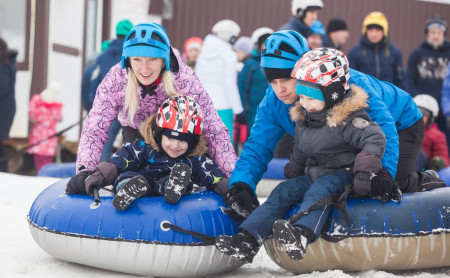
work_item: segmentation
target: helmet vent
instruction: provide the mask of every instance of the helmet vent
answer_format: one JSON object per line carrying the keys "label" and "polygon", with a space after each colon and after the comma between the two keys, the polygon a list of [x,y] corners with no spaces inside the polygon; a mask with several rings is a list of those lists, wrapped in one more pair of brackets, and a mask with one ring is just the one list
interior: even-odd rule
{"label": "helmet vent", "polygon": [[128,37],[127,40],[130,40],[136,37],[136,32],[132,32]]}
{"label": "helmet vent", "polygon": [[165,42],[163,38],[158,34],[155,32],[153,32],[151,36],[151,39],[158,41],[165,44]]}
{"label": "helmet vent", "polygon": [[278,48],[279,50],[284,51],[295,55],[299,55],[298,54],[291,46],[284,42],[281,42]]}

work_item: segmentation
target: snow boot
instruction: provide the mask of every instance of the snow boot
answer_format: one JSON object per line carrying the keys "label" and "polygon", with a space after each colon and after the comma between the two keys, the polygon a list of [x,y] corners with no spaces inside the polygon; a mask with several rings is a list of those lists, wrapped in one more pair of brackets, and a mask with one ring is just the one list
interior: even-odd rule
{"label": "snow boot", "polygon": [[247,263],[251,263],[254,257],[258,251],[260,246],[254,237],[249,233],[244,230],[233,236],[221,235],[216,237],[215,245],[217,249],[221,252],[225,254],[233,257],[242,262]]}
{"label": "snow boot", "polygon": [[113,206],[117,209],[122,211],[129,207],[129,206],[136,198],[140,198],[146,194],[149,185],[147,180],[142,176],[138,175],[128,180],[117,192],[113,200]]}
{"label": "snow boot", "polygon": [[423,172],[424,176],[422,179],[422,190],[420,191],[426,191],[442,187],[446,187],[446,183],[442,180],[440,179],[438,173],[435,171],[430,169]]}
{"label": "snow boot", "polygon": [[174,204],[179,201],[181,197],[186,191],[188,186],[191,179],[191,169],[187,164],[183,163],[177,163],[172,169],[167,183],[164,189],[164,198],[167,203]]}
{"label": "snow boot", "polygon": [[309,243],[308,237],[316,237],[308,234],[314,233],[311,231],[304,231],[308,228],[303,228],[296,226],[292,226],[287,220],[280,219],[275,222],[273,226],[273,237],[281,243],[285,245],[286,250],[286,254],[293,260],[299,260],[303,259],[307,247]]}

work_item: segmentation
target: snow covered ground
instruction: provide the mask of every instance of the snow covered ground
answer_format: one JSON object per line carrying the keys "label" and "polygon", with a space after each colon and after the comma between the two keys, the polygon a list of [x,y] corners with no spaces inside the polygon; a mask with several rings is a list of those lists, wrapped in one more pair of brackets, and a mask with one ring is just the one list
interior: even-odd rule
{"label": "snow covered ground", "polygon": [[[68,277],[79,278],[113,277],[121,278],[137,276],[108,271],[71,263],[60,261],[48,255],[35,243],[28,228],[27,215],[33,201],[42,190],[59,179],[38,177],[30,177],[0,173],[0,272],[0,278],[53,278]],[[404,271],[392,273],[381,271],[370,271],[347,273],[338,270],[323,272],[314,272],[310,274],[295,275],[284,270],[271,261],[263,247],[255,258],[254,262],[228,273],[215,277],[293,277],[342,278],[346,277],[377,278],[409,277],[424,278],[437,278],[450,277],[450,267],[445,268],[409,271]]]}

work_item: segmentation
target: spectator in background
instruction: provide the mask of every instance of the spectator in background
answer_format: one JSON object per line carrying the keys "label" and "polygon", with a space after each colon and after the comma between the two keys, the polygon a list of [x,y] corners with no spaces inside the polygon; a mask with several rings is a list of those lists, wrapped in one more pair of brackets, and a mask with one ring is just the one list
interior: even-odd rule
{"label": "spectator in background", "polygon": [[[81,92],[82,104],[87,113],[91,110],[92,106],[95,96],[95,89],[93,93],[91,93],[91,84],[95,79],[98,75],[98,73],[94,74],[94,70],[100,71],[95,63],[91,61],[87,63],[87,66],[83,74],[83,76],[81,86]],[[101,52],[105,51],[109,46],[111,41],[110,40],[106,40],[102,42],[101,47]],[[94,76],[94,80],[93,79]]]}
{"label": "spectator in background", "polygon": [[200,37],[198,37],[194,36],[187,39],[184,44],[182,57],[185,64],[192,68],[193,70],[195,67],[196,61],[200,53],[202,47],[203,41]]}
{"label": "spectator in background", "polygon": [[406,83],[404,71],[402,63],[402,54],[399,49],[390,43],[390,38],[388,34],[388,21],[384,14],[380,12],[372,12],[366,16],[363,22],[362,33],[361,39],[359,44],[355,46],[349,51],[348,58],[350,64],[354,69],[373,76],[380,80],[390,82],[402,89],[406,89]]}
{"label": "spectator in background", "polygon": [[[30,120],[34,123],[29,138],[29,145],[37,144],[33,147],[28,149],[27,153],[32,154],[34,157],[35,166],[37,173],[45,165],[53,162],[53,159],[56,154],[57,144],[58,137],[49,137],[56,134],[56,126],[62,117],[62,104],[60,100],[60,94],[61,86],[57,83],[52,83],[43,91],[39,94],[33,95],[29,104],[29,109],[28,113]],[[49,138],[48,140],[42,142],[45,138]]]}
{"label": "spectator in background", "polygon": [[[418,94],[428,94],[437,100],[438,104],[440,104],[445,115],[450,116],[449,106],[450,101],[441,102],[441,95],[443,101],[447,96],[442,88],[450,58],[450,45],[449,41],[445,39],[447,28],[447,22],[442,18],[438,16],[433,16],[426,21],[425,28],[426,40],[420,46],[413,50],[408,60],[407,70],[408,92],[414,96]],[[447,122],[442,112],[436,117],[436,122],[440,130],[446,134],[448,143],[450,140],[450,127],[447,127]]]}
{"label": "spectator in background", "polygon": [[326,36],[324,44],[325,47],[330,47],[336,49],[341,50],[342,46],[345,44],[348,39],[350,35],[347,26],[346,22],[344,20],[337,18],[335,18],[330,20],[327,26],[326,32]]}
{"label": "spectator in background", "polygon": [[196,74],[204,86],[210,97],[220,117],[230,132],[230,138],[233,138],[233,114],[239,114],[243,111],[237,86],[237,67],[238,61],[237,54],[233,51],[232,47],[240,33],[240,28],[237,23],[228,19],[217,22],[212,28],[212,33],[206,36],[203,46],[195,67]]}
{"label": "spectator in background", "polygon": [[[125,37],[133,27],[133,24],[128,20],[122,20],[117,23],[116,28],[116,39],[112,40],[108,47],[96,60],[95,67],[96,67],[91,78],[92,81],[90,86],[91,98],[93,101],[97,93],[97,89],[101,82],[112,67],[121,61],[123,45]],[[116,116],[109,130],[108,141],[105,143],[100,161],[103,162],[110,158],[114,151],[114,142],[118,133],[120,132],[121,126]]]}
{"label": "spectator in background", "polygon": [[423,118],[425,126],[425,133],[422,145],[422,150],[425,152],[428,163],[426,169],[431,169],[436,171],[448,166],[449,164],[449,159],[447,141],[444,133],[434,126],[434,121],[438,115],[439,109],[438,103],[432,96],[425,94],[419,94],[413,98],[413,99],[423,114]]}
{"label": "spectator in background", "polygon": [[310,27],[313,25],[314,21],[318,19],[318,13],[324,7],[322,0],[292,0],[291,5],[291,10],[292,16],[290,20],[279,28],[279,30],[292,30],[297,32],[304,37],[307,37],[310,31]]}
{"label": "spectator in background", "polygon": [[8,162],[4,151],[2,142],[9,138],[9,134],[16,110],[15,97],[15,92],[16,70],[15,64],[17,55],[17,51],[8,49],[7,43],[0,37],[0,120],[0,172],[8,172]]}
{"label": "spectator in background", "polygon": [[[272,28],[262,27],[257,29],[252,33],[251,37],[253,48],[252,54],[244,63],[243,69],[238,75],[238,87],[243,108],[243,112],[236,117],[236,122],[245,125],[246,134],[240,138],[236,135],[234,141],[237,152],[250,135],[250,131],[255,119],[258,106],[262,99],[264,98],[266,89],[269,85],[260,66],[261,56],[261,52],[264,48],[265,41],[273,32]],[[238,142],[242,143],[240,147],[236,145]]]}
{"label": "spectator in background", "polygon": [[253,48],[253,44],[251,38],[246,36],[242,36],[237,39],[233,46],[233,50],[236,52],[238,59],[238,66],[237,68],[239,73],[241,71],[244,65],[244,62],[249,58],[252,53]]}
{"label": "spectator in background", "polygon": [[325,31],[323,26],[321,22],[317,20],[316,19],[310,29],[312,29],[311,30],[309,34],[306,38],[309,46],[311,50],[313,49],[322,47],[325,37]]}
{"label": "spectator in background", "polygon": [[[443,114],[444,119],[443,120],[446,124],[446,126],[445,126],[447,130],[450,130],[450,61],[448,64],[446,76],[443,83],[442,88],[442,98],[440,106]],[[448,136],[446,136],[447,138],[447,142],[448,144],[450,140]]]}

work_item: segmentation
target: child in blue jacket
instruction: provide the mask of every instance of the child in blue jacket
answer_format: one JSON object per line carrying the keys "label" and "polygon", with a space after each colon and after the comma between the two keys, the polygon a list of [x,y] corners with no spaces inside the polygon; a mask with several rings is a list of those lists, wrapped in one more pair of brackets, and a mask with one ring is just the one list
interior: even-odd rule
{"label": "child in blue jacket", "polygon": [[163,102],[157,113],[151,116],[142,124],[140,129],[144,139],[138,139],[132,144],[126,143],[108,160],[99,164],[93,173],[80,183],[68,183],[66,191],[70,193],[92,193],[93,188],[99,189],[104,186],[114,183],[116,194],[112,204],[119,210],[124,210],[137,198],[147,195],[164,196],[165,201],[171,204],[177,203],[181,196],[188,194],[192,191],[194,183],[207,189],[212,190],[221,195],[227,190],[228,180],[218,166],[214,164],[212,160],[205,156],[207,149],[206,141],[201,134],[203,117],[199,106],[192,98],[185,96],[178,96],[169,98]]}

